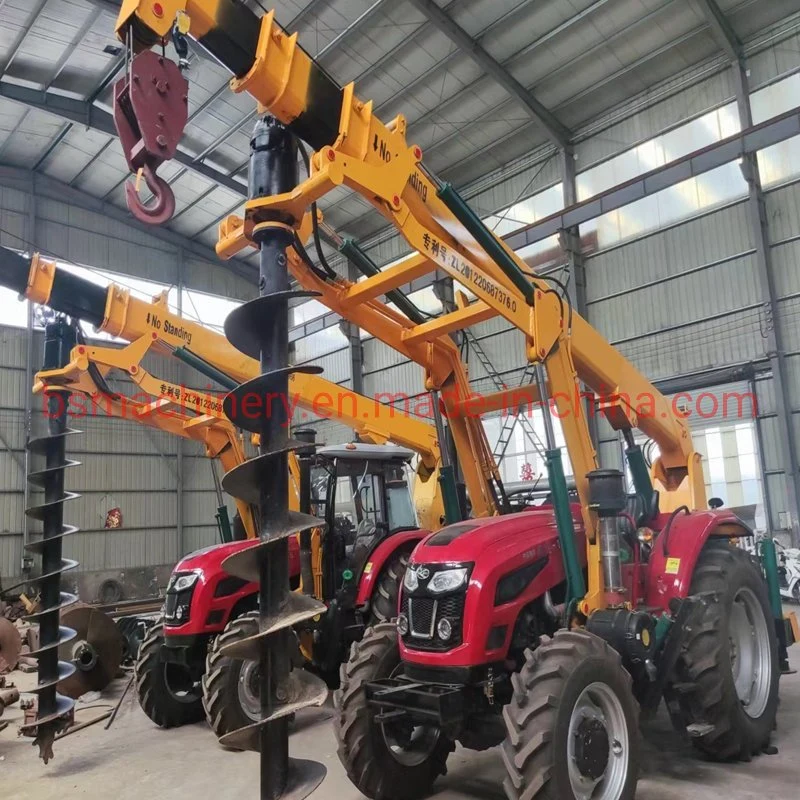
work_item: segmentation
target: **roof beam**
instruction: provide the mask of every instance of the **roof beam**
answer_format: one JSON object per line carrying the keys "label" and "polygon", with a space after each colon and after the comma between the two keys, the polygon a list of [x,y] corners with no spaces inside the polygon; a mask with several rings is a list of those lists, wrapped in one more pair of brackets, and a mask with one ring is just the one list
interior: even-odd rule
{"label": "roof beam", "polygon": [[739,61],[744,58],[744,49],[741,41],[727,18],[715,0],[697,0],[712,32],[719,45],[733,62]]}
{"label": "roof beam", "polygon": [[82,191],[72,187],[47,175],[16,167],[0,166],[0,185],[6,185],[27,194],[44,197],[98,214],[140,231],[171,246],[191,254],[208,262],[230,270],[247,281],[255,283],[257,278],[257,271],[249,264],[240,259],[233,259],[223,262],[217,256],[215,250],[167,228],[144,224],[135,219],[128,211],[110,203],[106,203]]}
{"label": "roof beam", "polygon": [[28,17],[26,26],[21,29],[11,46],[9,54],[6,60],[0,67],[0,78],[4,75],[18,54],[25,39],[30,31],[38,16],[46,4],[47,0],[39,0],[38,4],[31,10]]}
{"label": "roof beam", "polygon": [[[507,72],[513,63],[545,44],[608,3],[611,0],[596,0],[593,4],[577,14],[571,16],[561,24],[536,39],[511,55],[501,63]],[[458,55],[463,55],[461,49],[457,48],[447,55],[377,107],[376,112],[381,114],[387,106],[393,106],[429,79],[432,73],[447,67]],[[516,15],[524,11],[533,0],[523,0],[519,4],[503,14],[491,23],[474,38],[479,43],[483,42],[487,36],[510,23]],[[455,95],[446,101],[453,101]],[[450,9],[449,4],[444,10]]]}
{"label": "roof beam", "polygon": [[[66,121],[78,123],[116,138],[117,134],[111,113],[83,101],[48,92],[44,92],[5,82],[0,81],[0,96],[15,101],[32,109],[50,113]],[[173,159],[192,171],[215,183],[241,195],[246,196],[247,188],[243,182],[201,162],[196,161],[197,157],[179,149]]]}
{"label": "roof beam", "polygon": [[432,0],[408,0],[417,8],[445,35],[449,38],[514,98],[521,104],[554,144],[563,149],[568,149],[572,133],[527,89],[439,6]]}

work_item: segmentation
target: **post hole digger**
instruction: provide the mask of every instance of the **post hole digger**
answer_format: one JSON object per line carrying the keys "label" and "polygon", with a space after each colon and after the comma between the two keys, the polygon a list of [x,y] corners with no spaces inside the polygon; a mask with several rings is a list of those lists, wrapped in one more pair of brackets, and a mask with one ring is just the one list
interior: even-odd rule
{"label": "post hole digger", "polygon": [[[296,512],[313,504],[325,523],[299,546],[297,538],[289,540],[289,563],[294,585],[303,574],[302,592],[326,602],[329,611],[299,630],[305,658],[317,670],[331,677],[366,626],[393,617],[404,569],[411,550],[427,531],[441,527],[443,511],[437,478],[439,453],[434,429],[421,421],[388,412],[383,406],[311,374],[292,382],[292,400],[299,409],[314,409],[321,394],[338,399],[339,420],[357,430],[364,442],[315,452],[314,446],[301,458],[290,458],[289,505]],[[0,282],[34,301],[84,320],[129,342],[121,347],[85,341],[78,329],[78,340],[64,367],[37,372],[36,390],[45,394],[57,388],[68,393],[70,414],[101,413],[198,442],[208,456],[229,471],[246,462],[245,441],[222,412],[222,398],[211,389],[199,390],[160,379],[143,366],[152,353],[173,357],[196,369],[204,378],[228,389],[236,385],[233,375],[247,374],[254,366],[231,351],[222,335],[171,312],[162,295],[149,302],[133,297],[122,286],[99,287],[36,255],[30,259],[0,248]],[[222,568],[225,559],[252,546],[259,532],[250,497],[237,498],[236,539],[188,555],[175,566],[168,586],[163,618],[149,631],[137,659],[137,689],[141,707],[153,721],[164,728],[199,720],[206,716],[219,737],[251,722],[259,699],[253,662],[221,657],[219,647],[246,634],[254,623],[258,583],[233,577]],[[138,391],[128,393],[112,379],[124,375]],[[412,476],[408,464],[415,454],[419,461]],[[387,441],[412,447],[386,446]]]}
{"label": "post hole digger", "polygon": [[[710,757],[748,759],[766,746],[775,721],[778,687],[777,633],[783,622],[773,618],[762,569],[730,540],[750,533],[735,515],[722,509],[707,510],[700,460],[685,421],[641,374],[574,310],[552,281],[528,272],[525,264],[488,230],[452,187],[439,181],[423,164],[421,148],[407,143],[402,114],[386,125],[374,115],[372,103],[337,85],[274,20],[229,0],[129,1],[119,13],[118,32],[134,56],[123,87],[135,95],[135,79],[150,68],[150,49],[172,35],[190,35],[232,72],[231,90],[250,93],[269,118],[259,122],[252,143],[250,194],[243,215],[222,222],[217,252],[225,258],[252,244],[258,248],[265,293],[250,305],[249,327],[240,313],[230,321],[229,335],[244,347],[244,331],[262,358],[262,389],[272,385],[285,357],[279,328],[269,346],[254,312],[288,290],[287,268],[305,291],[318,291],[321,301],[426,368],[427,389],[441,394],[473,505],[479,515],[503,510],[479,421],[469,412],[466,374],[450,333],[499,316],[519,331],[525,360],[536,365],[535,399],[558,410],[580,501],[570,505],[559,451],[547,413],[548,476],[553,502],[548,508],[456,523],[432,535],[416,548],[404,584],[397,624],[378,624],[354,647],[336,697],[339,755],[353,782],[368,796],[387,800],[422,796],[442,770],[456,740],[476,749],[501,743],[509,798],[625,800],[634,796],[638,773],[637,705],[650,710],[664,697],[675,720]],[[359,193],[398,230],[413,252],[407,259],[354,285],[310,264],[295,237],[321,198],[340,185]],[[411,319],[379,299],[437,268],[471,290],[475,302],[460,294],[457,309],[432,320]],[[279,694],[262,693],[262,721],[250,729],[262,752],[262,797],[299,791],[291,778]],[[603,397],[602,411],[627,442],[626,454],[635,490],[629,497],[620,471],[599,469],[580,397],[582,384]],[[272,692],[284,681],[281,599],[263,615],[251,648],[263,664],[276,664]],[[122,110],[145,146],[158,120],[134,102]],[[269,572],[281,537],[276,533],[261,545],[262,589],[285,576]],[[636,427],[657,442],[661,454],[649,472],[632,435]],[[308,177],[298,177],[292,135],[313,147]],[[177,108],[186,101],[178,88],[164,102]],[[320,779],[315,773],[299,793],[306,795]],[[268,459],[286,442],[275,438]],[[632,552],[632,563],[622,564],[622,550]],[[354,264],[364,258],[349,245]]]}

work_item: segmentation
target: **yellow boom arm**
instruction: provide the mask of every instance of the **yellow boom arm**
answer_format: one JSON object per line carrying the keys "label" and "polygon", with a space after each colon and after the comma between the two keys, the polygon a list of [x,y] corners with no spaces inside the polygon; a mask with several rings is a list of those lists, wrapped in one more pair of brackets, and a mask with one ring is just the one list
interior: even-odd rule
{"label": "yellow boom arm", "polygon": [[[470,496],[489,509],[491,502],[479,493],[494,468],[477,415],[463,400],[470,395],[465,370],[448,334],[500,315],[522,333],[525,359],[546,367],[550,405],[559,416],[571,459],[589,541],[590,586],[587,608],[600,606],[603,589],[595,517],[589,506],[587,474],[598,466],[580,397],[581,382],[596,393],[611,424],[619,430],[641,429],[659,445],[660,455],[653,467],[654,484],[662,491],[662,508],[706,507],[703,478],[687,424],[662,394],[578,313],[566,313],[563,300],[546,280],[527,273],[527,265],[457,203],[460,199],[423,166],[421,149],[406,142],[406,120],[401,114],[386,124],[373,113],[373,103],[357,98],[352,82],[341,89],[298,44],[297,35],[284,32],[270,11],[259,20],[257,37],[245,33],[248,18],[253,26],[256,15],[228,0],[162,2],[163,16],[155,19],[150,2],[126,1],[118,18],[118,34],[136,50],[152,46],[176,26],[193,37],[232,71],[231,90],[250,93],[262,111],[271,114],[314,148],[309,175],[292,192],[247,200],[243,218],[232,216],[220,224],[218,254],[227,258],[249,246],[254,226],[267,219],[291,219],[300,233],[307,228],[309,206],[339,186],[347,186],[370,202],[401,234],[414,252],[400,263],[359,283],[321,280],[290,248],[288,254],[293,275],[303,287],[320,291],[322,302],[426,368],[427,388],[443,391],[462,468],[475,470]],[[445,273],[474,293],[476,300],[436,319],[417,324],[390,309],[378,298],[435,269]]]}

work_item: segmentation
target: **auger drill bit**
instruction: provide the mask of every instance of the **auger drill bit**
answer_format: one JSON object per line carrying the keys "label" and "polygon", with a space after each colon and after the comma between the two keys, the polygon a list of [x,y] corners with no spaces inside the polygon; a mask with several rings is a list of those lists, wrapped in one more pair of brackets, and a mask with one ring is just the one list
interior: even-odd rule
{"label": "auger drill bit", "polygon": [[[53,756],[52,746],[56,734],[69,723],[74,701],[57,693],[57,684],[76,672],[73,663],[59,661],[59,646],[75,637],[75,631],[59,624],[61,610],[78,600],[74,595],[61,591],[61,573],[78,566],[78,562],[62,557],[62,544],[64,537],[76,532],[76,527],[63,524],[63,503],[78,498],[78,494],[65,491],[65,470],[80,463],[66,458],[66,437],[79,432],[67,427],[68,391],[47,390],[47,435],[33,439],[28,444],[29,453],[37,457],[44,457],[44,468],[29,473],[28,479],[33,486],[43,491],[41,502],[25,510],[28,516],[42,523],[42,538],[28,545],[28,550],[41,555],[41,573],[33,582],[40,586],[40,611],[26,618],[40,625],[40,648],[30,654],[38,659],[38,683],[32,691],[38,695],[38,708],[35,722],[22,726],[21,732],[35,734],[34,744],[38,744],[41,758],[47,763]],[[63,317],[46,326],[45,337],[44,369],[57,369],[68,363],[70,351],[75,342],[74,330]]]}
{"label": "auger drill bit", "polygon": [[[261,720],[220,738],[220,743],[234,748],[260,751],[260,798],[302,800],[317,788],[327,772],[322,764],[288,758],[288,724],[290,715],[305,707],[323,705],[328,691],[322,680],[303,670],[291,670],[292,654],[298,645],[291,626],[325,612],[325,606],[315,598],[289,591],[288,536],[325,524],[321,519],[288,510],[288,454],[303,445],[289,438],[288,379],[293,372],[320,373],[320,367],[295,367],[288,365],[288,300],[315,294],[290,290],[285,249],[293,242],[292,220],[260,217],[253,228],[253,240],[260,248],[259,297],[234,310],[225,321],[225,334],[235,348],[259,361],[262,374],[231,391],[224,400],[224,412],[238,427],[260,435],[259,455],[228,472],[221,481],[224,489],[233,496],[259,506],[260,536],[258,544],[225,560],[224,571],[244,579],[259,581],[259,633],[222,649],[227,656],[259,659]],[[297,145],[289,132],[271,117],[257,121],[251,143],[249,194],[251,199],[289,192],[298,184]]]}

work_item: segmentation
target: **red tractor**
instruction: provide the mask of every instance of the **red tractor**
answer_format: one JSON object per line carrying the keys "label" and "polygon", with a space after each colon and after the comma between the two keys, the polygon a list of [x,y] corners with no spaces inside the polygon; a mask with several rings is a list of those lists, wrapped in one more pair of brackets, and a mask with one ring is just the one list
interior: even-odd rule
{"label": "red tractor", "polygon": [[[509,798],[628,800],[634,796],[638,766],[638,712],[653,712],[663,696],[675,724],[689,733],[695,746],[712,759],[748,759],[766,749],[777,716],[779,667],[775,627],[766,585],[759,563],[735,545],[735,537],[752,535],[738,518],[726,511],[659,513],[657,503],[621,495],[622,473],[610,475],[617,497],[596,498],[610,553],[617,552],[620,584],[630,603],[592,612],[582,628],[565,628],[564,621],[577,612],[563,541],[559,538],[553,504],[500,517],[462,521],[430,535],[415,549],[405,577],[396,621],[377,625],[366,632],[342,668],[335,724],[341,759],[351,780],[365,796],[382,800],[409,800],[426,795],[457,743],[477,751],[499,745],[507,773],[504,787]],[[580,504],[570,504],[581,574],[586,569],[586,549]],[[609,471],[597,470],[598,480],[609,482]]]}
{"label": "red tractor", "polygon": [[[301,462],[301,472],[309,466],[310,506],[326,523],[325,533],[316,538],[302,590],[326,601],[329,611],[297,632],[303,653],[313,669],[333,677],[353,642],[360,638],[366,626],[394,618],[399,589],[411,550],[429,532],[419,530],[410,494],[407,469],[414,452],[399,447],[355,444],[321,448],[309,463]],[[221,563],[235,551],[256,545],[257,539],[213,546],[189,555],[176,565],[168,585],[163,617],[151,630],[141,647],[136,667],[136,683],[140,705],[153,722],[162,727],[172,727],[201,720],[205,714],[218,737],[258,719],[258,664],[221,655],[220,646],[257,630],[258,584],[227,575]],[[302,552],[296,537],[290,543],[290,571],[296,589],[300,584]]]}

